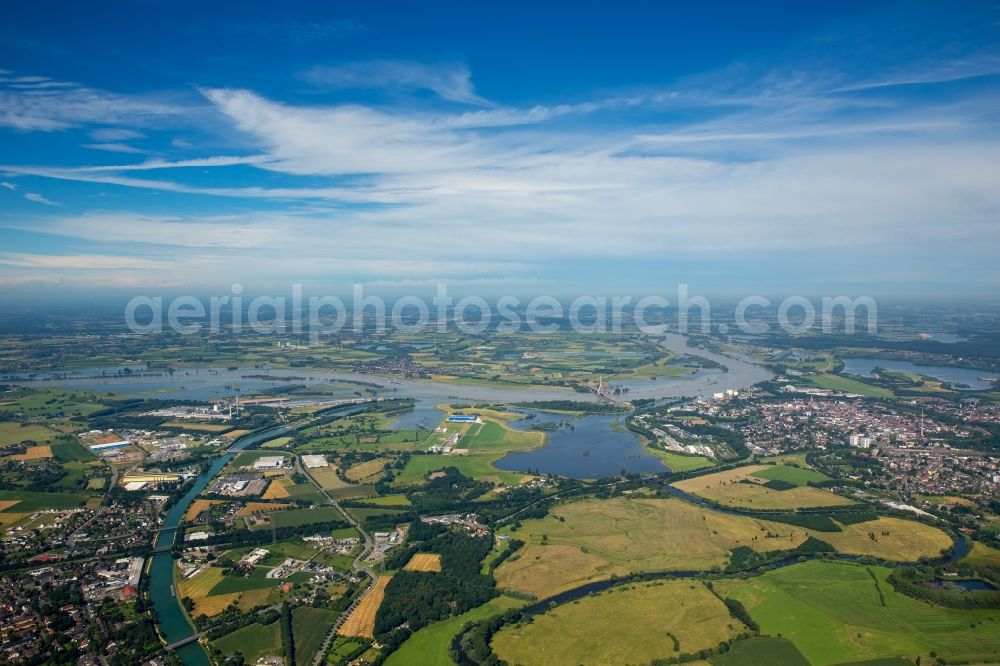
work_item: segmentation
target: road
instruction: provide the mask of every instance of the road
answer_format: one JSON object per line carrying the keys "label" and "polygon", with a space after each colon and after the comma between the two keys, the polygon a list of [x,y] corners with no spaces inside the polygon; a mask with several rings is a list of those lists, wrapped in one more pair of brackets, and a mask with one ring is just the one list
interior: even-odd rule
{"label": "road", "polygon": [[348,523],[358,531],[362,538],[363,547],[352,563],[353,572],[365,574],[369,579],[369,583],[364,593],[356,597],[354,601],[337,619],[331,626],[313,660],[313,666],[320,666],[323,662],[338,629],[351,613],[357,604],[373,587],[377,579],[376,575],[364,562],[374,547],[374,542],[370,535],[358,521],[340,506],[338,502],[319,484],[302,464],[298,454],[294,454],[294,464],[295,472],[304,476],[312,483],[328,503],[334,507],[344,518]]}

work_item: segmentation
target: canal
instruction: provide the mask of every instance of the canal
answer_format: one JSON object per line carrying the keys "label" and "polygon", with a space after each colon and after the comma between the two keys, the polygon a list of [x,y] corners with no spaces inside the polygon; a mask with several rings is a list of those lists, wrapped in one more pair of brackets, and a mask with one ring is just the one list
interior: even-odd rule
{"label": "canal", "polygon": [[[372,405],[351,404],[329,410],[318,419],[272,428],[247,435],[237,440],[226,453],[214,460],[210,467],[199,475],[190,489],[168,511],[154,544],[154,549],[173,547],[177,534],[177,530],[190,504],[207,486],[239,451],[315,423],[367,411]],[[149,593],[157,618],[157,624],[161,635],[167,644],[172,644],[194,635],[194,630],[181,606],[179,597],[175,596],[173,554],[169,549],[154,554],[149,574]],[[176,654],[186,666],[209,666],[210,662],[204,648],[196,641],[177,649]]]}

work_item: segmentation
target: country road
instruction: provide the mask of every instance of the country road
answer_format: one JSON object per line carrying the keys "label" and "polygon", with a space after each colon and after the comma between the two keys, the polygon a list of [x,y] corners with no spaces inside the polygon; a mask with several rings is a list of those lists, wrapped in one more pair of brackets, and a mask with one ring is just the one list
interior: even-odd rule
{"label": "country road", "polygon": [[295,472],[303,475],[311,482],[326,500],[330,504],[340,513],[349,524],[357,530],[362,537],[363,547],[352,563],[352,569],[356,572],[363,572],[369,579],[369,583],[364,593],[358,595],[354,601],[337,619],[331,626],[313,660],[313,666],[320,666],[323,662],[338,629],[354,609],[357,604],[373,587],[377,579],[376,574],[368,567],[363,564],[373,548],[374,543],[370,535],[358,521],[340,506],[338,502],[323,488],[301,463],[299,454],[294,454],[294,462]]}

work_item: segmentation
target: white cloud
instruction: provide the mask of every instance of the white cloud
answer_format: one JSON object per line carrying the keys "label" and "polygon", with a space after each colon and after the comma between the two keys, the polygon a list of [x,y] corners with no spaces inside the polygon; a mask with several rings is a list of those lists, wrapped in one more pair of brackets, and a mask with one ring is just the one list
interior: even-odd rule
{"label": "white cloud", "polygon": [[112,142],[127,141],[144,138],[146,136],[141,132],[133,129],[108,127],[95,129],[89,132],[90,137],[95,141],[100,142]]}
{"label": "white cloud", "polygon": [[0,182],[0,187],[3,187],[10,190],[15,191],[17,190],[17,185],[13,183],[7,182]]}
{"label": "white cloud", "polygon": [[326,87],[353,89],[381,89],[406,92],[425,90],[433,92],[445,100],[469,104],[485,105],[490,103],[475,93],[468,67],[459,63],[450,63],[431,65],[408,61],[374,60],[333,66],[316,66],[302,74],[305,80],[314,84]]}
{"label": "white cloud", "polygon": [[23,196],[26,200],[50,206],[58,206],[59,204],[55,202],[48,199],[42,195],[37,193],[25,193]]}
{"label": "white cloud", "polygon": [[109,152],[129,154],[145,154],[147,151],[137,148],[127,144],[119,143],[100,143],[98,144],[84,144],[83,147],[91,149]]}

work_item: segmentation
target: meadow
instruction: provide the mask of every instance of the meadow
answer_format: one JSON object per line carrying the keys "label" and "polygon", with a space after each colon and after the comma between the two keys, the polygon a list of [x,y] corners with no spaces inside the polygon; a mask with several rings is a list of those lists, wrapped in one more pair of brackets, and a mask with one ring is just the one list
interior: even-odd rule
{"label": "meadow", "polygon": [[784,638],[763,636],[734,642],[730,650],[720,655],[713,656],[709,660],[712,666],[811,666],[805,658],[791,642]]}
{"label": "meadow", "polygon": [[654,446],[647,446],[646,450],[661,459],[670,470],[673,473],[692,471],[711,467],[715,464],[711,459],[702,456],[681,454],[661,449]]}
{"label": "meadow", "polygon": [[269,518],[273,526],[279,528],[305,525],[342,519],[341,514],[334,508],[330,506],[321,506],[305,509],[298,509],[279,511],[269,514]]}
{"label": "meadow", "polygon": [[467,623],[480,622],[507,610],[521,606],[525,602],[506,596],[500,596],[476,608],[459,615],[434,623],[422,628],[413,634],[394,652],[385,661],[385,666],[407,666],[418,663],[424,666],[455,666],[449,654],[450,643]]}
{"label": "meadow", "polygon": [[532,622],[521,625],[508,625],[495,634],[492,643],[494,654],[511,664],[571,666],[637,663],[648,663],[652,660],[712,648],[746,630],[742,623],[730,616],[727,607],[699,581],[678,580],[641,583],[621,586],[558,606],[532,618]]}
{"label": "meadow", "polygon": [[[722,505],[754,510],[781,510],[851,505],[853,501],[826,490],[807,486],[799,486],[786,490],[774,490],[763,485],[765,479],[787,477],[791,479],[802,478],[812,471],[786,466],[749,465],[676,482],[672,484],[679,489],[699,496]],[[761,477],[761,473],[771,476]]]}
{"label": "meadow", "polygon": [[305,606],[299,606],[292,611],[292,633],[295,645],[295,666],[307,666],[312,663],[313,658],[321,646],[329,626],[335,617],[334,612],[328,609]]}
{"label": "meadow", "polygon": [[23,425],[19,422],[15,421],[0,421],[0,445],[19,444],[22,442],[29,441],[39,444],[43,444],[62,434],[41,425]]}
{"label": "meadow", "polygon": [[238,652],[242,654],[247,663],[254,663],[262,657],[270,655],[280,656],[282,648],[281,630],[279,621],[264,625],[255,623],[241,628],[213,642],[213,645],[226,655]]}
{"label": "meadow", "polygon": [[841,532],[820,532],[754,517],[726,514],[674,498],[622,497],[604,500],[586,499],[555,506],[545,518],[523,521],[521,529],[502,529],[498,532],[525,541],[525,546],[504,562],[494,573],[499,587],[527,593],[543,598],[589,581],[636,571],[703,570],[726,566],[732,549],[742,545],[759,552],[793,549],[812,535],[836,547],[840,552],[873,556],[896,561],[914,561],[923,556],[934,557],[952,542],[946,533],[922,523],[890,517],[843,526]]}
{"label": "meadow", "polygon": [[767,527],[754,519],[720,513],[673,498],[615,498],[610,500],[588,499],[557,506],[545,518],[525,521],[519,530],[500,530],[527,543],[523,548],[505,561],[495,572],[499,586],[533,594],[541,598],[592,580],[625,574],[631,571],[702,570],[725,566],[731,549],[741,545],[763,551],[791,547],[806,539],[805,530],[786,525],[773,528],[782,538],[766,539]]}
{"label": "meadow", "polygon": [[805,379],[817,387],[875,398],[890,398],[894,396],[891,390],[870,384],[851,378],[840,375],[830,374],[809,375]]}
{"label": "meadow", "polygon": [[960,610],[934,606],[896,593],[886,579],[891,570],[887,568],[832,561],[815,560],[774,570],[747,580],[717,581],[717,590],[742,602],[763,633],[782,636],[791,640],[813,666],[826,666],[857,661],[904,656],[910,659],[920,656],[925,663],[934,663],[931,652],[950,661],[967,660],[976,663],[996,661],[1000,656],[1000,615],[994,610]]}

